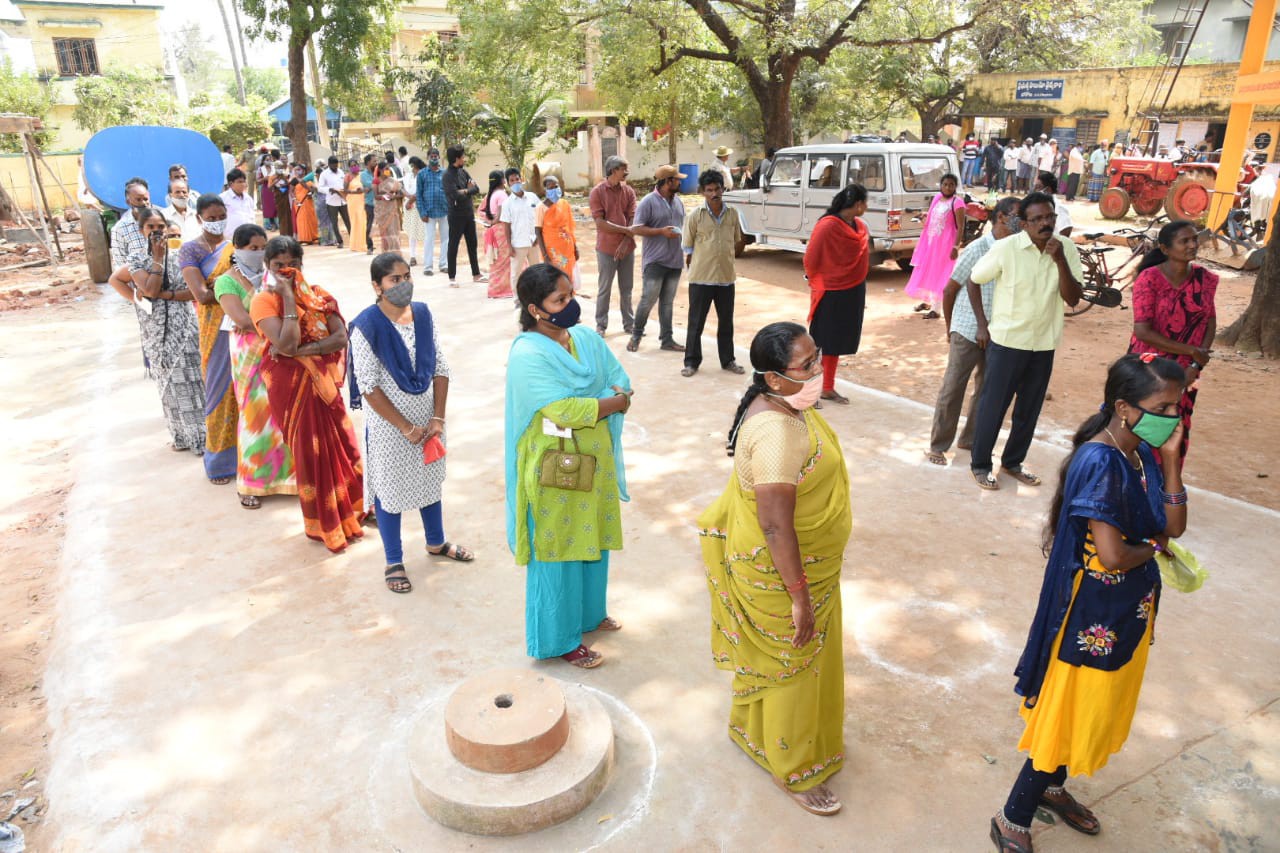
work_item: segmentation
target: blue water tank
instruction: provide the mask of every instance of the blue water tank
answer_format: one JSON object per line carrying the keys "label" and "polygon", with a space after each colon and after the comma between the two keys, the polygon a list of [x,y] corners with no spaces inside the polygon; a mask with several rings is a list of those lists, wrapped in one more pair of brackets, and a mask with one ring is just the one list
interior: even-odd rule
{"label": "blue water tank", "polygon": [[678,171],[686,176],[680,183],[680,194],[694,194],[698,192],[699,167],[694,164],[683,163],[678,165]]}

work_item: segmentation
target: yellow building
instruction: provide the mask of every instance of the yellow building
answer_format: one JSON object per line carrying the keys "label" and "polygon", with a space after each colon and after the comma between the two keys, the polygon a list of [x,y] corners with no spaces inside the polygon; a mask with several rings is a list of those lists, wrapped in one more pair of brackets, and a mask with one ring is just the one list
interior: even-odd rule
{"label": "yellow building", "polygon": [[132,0],[11,0],[25,22],[23,29],[34,58],[35,74],[50,87],[55,106],[48,122],[57,128],[56,150],[80,149],[91,135],[77,126],[71,116],[75,104],[74,85],[78,77],[98,75],[113,64],[165,73],[165,59],[159,20],[163,3]]}
{"label": "yellow building", "polygon": [[[1129,132],[1138,130],[1138,116],[1149,109],[1151,75],[1160,73],[1159,66],[1087,69],[1070,71],[986,74],[968,81],[963,109],[959,110],[963,134],[973,131],[978,120],[1005,121],[1006,129],[1002,135],[1020,139],[1044,133],[1068,143],[1127,140]],[[1168,145],[1181,138],[1194,147],[1206,142],[1213,151],[1221,146],[1239,65],[1233,63],[1184,65],[1161,116],[1160,145]],[[1277,140],[1280,136],[1280,107],[1261,106],[1255,110],[1247,139],[1258,150],[1266,152],[1268,162],[1277,160]],[[1264,71],[1280,70],[1280,61],[1264,64]]]}

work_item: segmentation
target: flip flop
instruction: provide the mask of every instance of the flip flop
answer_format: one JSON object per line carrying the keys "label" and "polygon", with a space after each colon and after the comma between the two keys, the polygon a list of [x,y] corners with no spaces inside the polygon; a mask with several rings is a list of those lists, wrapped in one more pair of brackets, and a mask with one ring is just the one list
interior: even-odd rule
{"label": "flip flop", "polygon": [[260,508],[262,504],[258,497],[251,495],[240,495],[240,505],[244,508],[250,510],[255,510]]}
{"label": "flip flop", "polygon": [[1004,472],[1015,479],[1029,486],[1037,486],[1041,485],[1042,481],[1040,477],[1019,467],[1018,469],[1003,468]]}
{"label": "flip flop", "polygon": [[976,483],[983,489],[992,491],[999,490],[1000,487],[998,482],[990,472],[983,473],[974,471],[972,473]]}
{"label": "flip flop", "polygon": [[475,559],[474,554],[463,546],[446,541],[440,546],[440,550],[434,550],[430,547],[427,548],[428,555],[448,559],[460,562],[471,562]]}
{"label": "flip flop", "polygon": [[809,805],[803,798],[803,792],[792,792],[781,779],[771,776],[775,785],[785,792],[799,807],[812,814],[820,816],[832,816],[839,812],[843,805],[839,803],[825,809]]}
{"label": "flip flop", "polygon": [[929,451],[925,454],[928,461],[933,464],[940,466],[945,466],[947,462],[945,454]]}
{"label": "flip flop", "polygon": [[[1057,803],[1042,795],[1038,805],[1055,813],[1071,828],[1086,835],[1096,835],[1100,833],[1101,829],[1100,823],[1092,812],[1080,803],[1068,792],[1064,790],[1064,794],[1067,798],[1067,802]],[[1093,819],[1092,828],[1081,819]]]}
{"label": "flip flop", "polygon": [[830,391],[821,392],[820,399],[827,400],[843,405],[848,405],[850,401],[848,398],[833,390]]}
{"label": "flip flop", "polygon": [[621,623],[616,620],[612,617],[606,616],[596,627],[593,631],[610,632],[619,631],[622,627]]}
{"label": "flip flop", "polygon": [[225,485],[230,483],[235,477],[218,477],[216,478],[212,478],[208,481],[214,485]]}
{"label": "flip flop", "polygon": [[588,648],[584,645],[580,645],[576,649],[559,657],[577,668],[589,669],[597,667],[603,663],[603,655]]}
{"label": "flip flop", "polygon": [[942,316],[935,310],[929,310],[921,315],[923,319],[928,320],[937,319]]}

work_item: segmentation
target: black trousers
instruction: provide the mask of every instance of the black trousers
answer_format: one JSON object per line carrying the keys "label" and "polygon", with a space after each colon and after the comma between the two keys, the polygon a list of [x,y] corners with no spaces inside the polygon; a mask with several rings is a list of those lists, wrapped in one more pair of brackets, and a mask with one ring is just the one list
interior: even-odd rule
{"label": "black trousers", "polygon": [[1067,771],[1065,764],[1052,773],[1035,770],[1031,759],[1028,758],[1015,782],[1003,811],[1005,819],[1018,826],[1027,828],[1031,826],[1039,802],[1048,787],[1061,787],[1065,782]]}
{"label": "black trousers", "polygon": [[991,472],[994,446],[1002,423],[1011,403],[1016,396],[1009,435],[1002,454],[1001,465],[1008,470],[1015,470],[1023,463],[1030,446],[1052,372],[1054,350],[1036,351],[1013,349],[991,342],[986,349],[986,374],[977,410],[977,420],[971,456],[971,470],[975,472]]}
{"label": "black trousers", "polygon": [[374,219],[374,213],[375,209],[373,205],[365,204],[366,223],[365,236],[366,246],[367,250],[372,251],[374,247],[372,239],[372,231]]}
{"label": "black trousers", "polygon": [[477,245],[477,233],[474,213],[469,209],[463,214],[455,214],[451,212],[448,217],[449,237],[447,257],[448,265],[448,276],[451,280],[456,277],[457,257],[460,243],[465,237],[473,277],[479,277],[481,273]]}
{"label": "black trousers", "polygon": [[689,305],[686,346],[684,361],[685,366],[699,368],[702,361],[702,335],[711,306],[714,305],[717,316],[717,347],[721,366],[725,367],[734,362],[733,327],[733,315],[735,295],[735,285],[713,285],[690,283],[688,287],[689,295]]}
{"label": "black trousers", "polygon": [[338,226],[339,217],[346,228],[349,240],[353,239],[351,232],[351,225],[347,206],[344,204],[339,206],[328,206],[328,212],[330,217],[331,229],[338,246],[342,246],[341,232]]}
{"label": "black trousers", "polygon": [[1082,175],[1073,173],[1067,176],[1065,191],[1066,200],[1070,201],[1074,199],[1079,190],[1080,183]]}

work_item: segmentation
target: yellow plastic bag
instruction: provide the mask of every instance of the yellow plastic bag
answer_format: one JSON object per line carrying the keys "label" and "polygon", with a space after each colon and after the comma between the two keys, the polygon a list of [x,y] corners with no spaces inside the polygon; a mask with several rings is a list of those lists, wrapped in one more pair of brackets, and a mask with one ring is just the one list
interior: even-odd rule
{"label": "yellow plastic bag", "polygon": [[1171,539],[1167,546],[1168,553],[1159,553],[1155,556],[1164,585],[1184,593],[1193,592],[1201,587],[1209,575],[1191,551]]}

